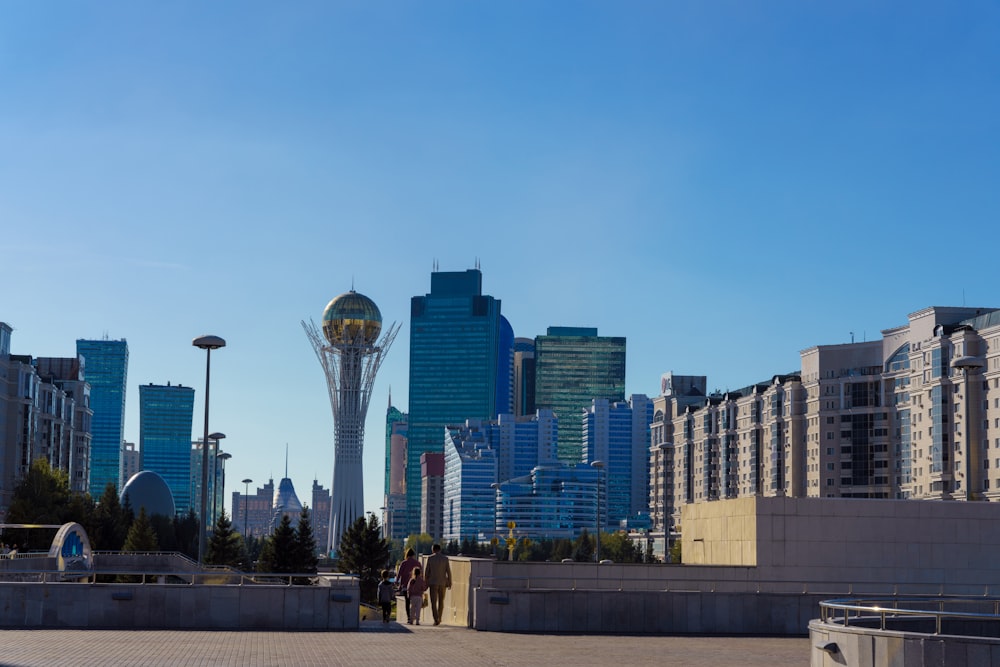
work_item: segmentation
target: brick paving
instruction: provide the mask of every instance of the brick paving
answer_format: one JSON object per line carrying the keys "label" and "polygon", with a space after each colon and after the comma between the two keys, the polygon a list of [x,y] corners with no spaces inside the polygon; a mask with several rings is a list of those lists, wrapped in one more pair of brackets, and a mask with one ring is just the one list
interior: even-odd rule
{"label": "brick paving", "polygon": [[49,666],[221,666],[226,665],[260,667],[272,666],[407,665],[513,667],[569,664],[587,666],[666,664],[699,667],[723,665],[761,667],[810,664],[808,638],[760,637],[735,637],[550,635],[490,633],[455,627],[413,626],[365,621],[358,632],[262,632],[127,630],[0,630],[0,665],[6,667]]}

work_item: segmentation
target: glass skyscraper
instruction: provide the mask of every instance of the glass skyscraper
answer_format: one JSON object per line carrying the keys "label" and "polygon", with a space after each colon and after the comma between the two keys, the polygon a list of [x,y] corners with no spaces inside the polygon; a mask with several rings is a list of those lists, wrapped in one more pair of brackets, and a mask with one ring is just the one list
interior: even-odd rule
{"label": "glass skyscraper", "polygon": [[89,491],[94,500],[99,498],[108,482],[114,483],[119,492],[126,481],[121,479],[121,460],[124,437],[124,425],[128,356],[128,347],[125,340],[89,340],[77,339],[76,344],[77,355],[84,357],[84,379],[91,385],[90,406],[93,411],[91,422],[92,437],[91,442]]}
{"label": "glass skyscraper", "polygon": [[144,470],[156,472],[165,480],[174,497],[176,512],[185,516],[192,507],[191,490],[191,459],[194,393],[194,388],[167,384],[169,385],[140,385],[140,448]]}
{"label": "glass skyscraper", "polygon": [[535,408],[553,410],[559,422],[558,459],[568,465],[582,462],[582,434],[584,410],[590,406],[594,398],[612,401],[624,401],[626,341],[624,337],[600,337],[596,328],[549,327],[545,336],[535,338]]}
{"label": "glass skyscraper", "polygon": [[432,272],[430,294],[411,298],[408,434],[406,476],[406,504],[408,533],[418,532],[420,524],[420,456],[426,452],[444,452],[445,426],[464,423],[468,419],[490,419],[496,410],[497,376],[500,330],[500,301],[482,293],[482,274],[477,268],[461,272]]}

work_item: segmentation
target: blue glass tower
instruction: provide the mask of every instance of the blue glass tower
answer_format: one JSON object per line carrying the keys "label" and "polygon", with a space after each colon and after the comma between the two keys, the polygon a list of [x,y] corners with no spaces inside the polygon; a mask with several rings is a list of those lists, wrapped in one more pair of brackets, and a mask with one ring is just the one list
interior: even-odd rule
{"label": "blue glass tower", "polygon": [[99,498],[108,482],[114,483],[116,488],[121,490],[125,480],[121,480],[121,453],[124,440],[124,423],[128,358],[128,347],[125,340],[88,340],[78,339],[76,343],[77,355],[85,357],[84,378],[91,386],[90,405],[92,411],[89,492],[94,499]]}
{"label": "blue glass tower", "polygon": [[140,385],[140,447],[144,470],[156,472],[165,480],[173,495],[177,514],[185,515],[193,507],[191,503],[191,458],[193,419],[194,389],[180,385],[148,385]]}
{"label": "blue glass tower", "polygon": [[496,408],[497,376],[500,330],[500,301],[482,293],[482,274],[477,268],[461,272],[432,272],[430,294],[411,298],[409,405],[406,480],[407,533],[419,533],[421,500],[420,457],[425,452],[444,452],[445,426],[464,423],[468,419],[490,419]]}

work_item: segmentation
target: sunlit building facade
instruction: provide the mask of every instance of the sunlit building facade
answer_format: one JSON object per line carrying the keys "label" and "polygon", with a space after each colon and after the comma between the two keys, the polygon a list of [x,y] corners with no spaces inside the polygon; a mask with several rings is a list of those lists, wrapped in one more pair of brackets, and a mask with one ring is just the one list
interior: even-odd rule
{"label": "sunlit building facade", "polygon": [[173,496],[177,513],[185,516],[193,507],[191,493],[191,438],[193,422],[194,389],[180,385],[156,385],[151,383],[146,385],[140,385],[140,434],[139,443],[143,469],[158,473],[168,485]]}
{"label": "sunlit building facade", "polygon": [[124,427],[128,362],[129,354],[126,340],[95,340],[77,339],[75,352],[84,359],[84,378],[91,386],[90,406],[93,411],[91,426],[92,435],[91,440],[89,489],[92,497],[99,498],[108,482],[114,483],[119,492],[126,481],[122,479],[121,460],[124,441]]}
{"label": "sunlit building facade", "polygon": [[488,419],[494,416],[497,403],[497,386],[500,332],[500,300],[482,293],[482,274],[478,268],[461,272],[432,272],[430,293],[411,298],[407,450],[406,462],[407,534],[418,532],[421,522],[421,457],[426,453],[443,453],[445,426],[462,423],[467,419]]}
{"label": "sunlit building facade", "polygon": [[529,475],[501,482],[495,495],[496,511],[494,534],[501,537],[509,536],[508,523],[514,522],[514,538],[519,539],[574,539],[586,528],[592,535],[599,524],[606,525],[606,501],[599,480],[599,470],[586,464],[571,465],[537,466]]}
{"label": "sunlit building facade", "polygon": [[558,446],[558,457],[561,462],[572,465],[581,461],[583,448],[582,437],[583,415],[593,399],[624,400],[625,378],[626,342],[625,337],[601,337],[596,328],[548,327],[546,335],[535,337],[535,408],[553,410],[560,423],[560,434]]}

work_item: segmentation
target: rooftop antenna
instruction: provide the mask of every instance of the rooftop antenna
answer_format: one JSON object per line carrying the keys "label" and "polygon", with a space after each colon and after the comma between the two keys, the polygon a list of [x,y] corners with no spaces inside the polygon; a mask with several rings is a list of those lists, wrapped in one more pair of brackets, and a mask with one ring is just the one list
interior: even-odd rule
{"label": "rooftop antenna", "polygon": [[852,330],[850,333],[851,339],[851,341],[852,345],[855,341],[854,338],[854,333]]}
{"label": "rooftop antenna", "polygon": [[388,408],[392,408],[391,391],[391,385],[389,385],[388,398]]}
{"label": "rooftop antenna", "polygon": [[433,261],[432,269],[435,273],[439,271],[439,263],[436,257]]}

